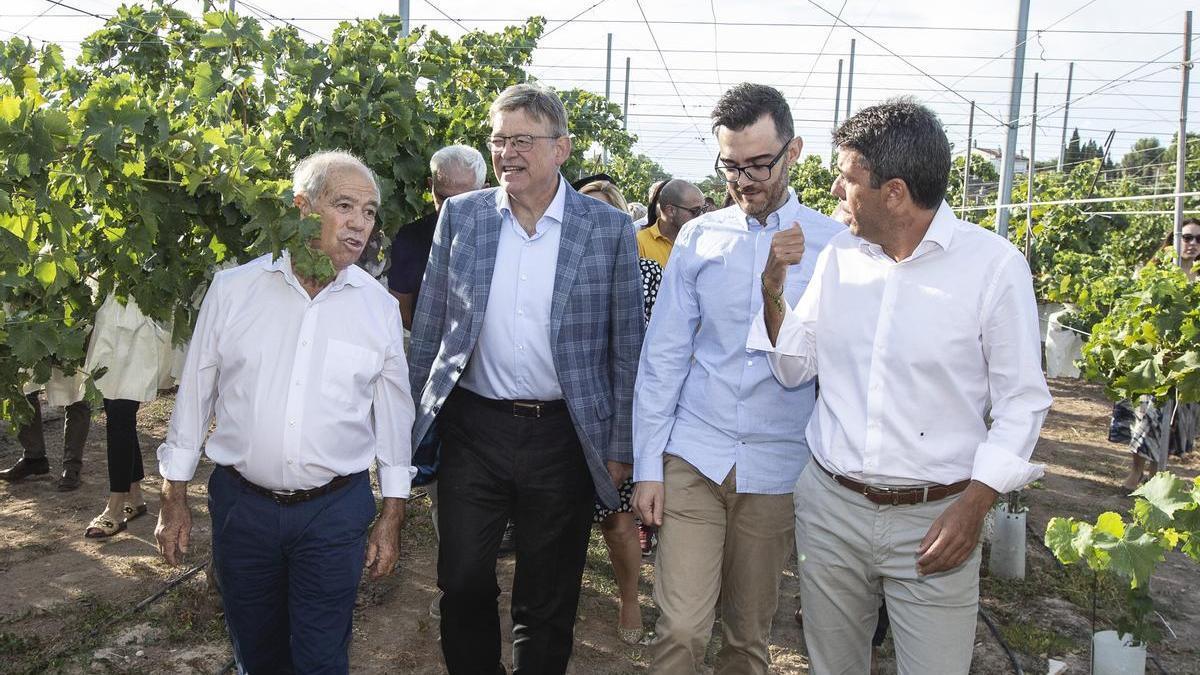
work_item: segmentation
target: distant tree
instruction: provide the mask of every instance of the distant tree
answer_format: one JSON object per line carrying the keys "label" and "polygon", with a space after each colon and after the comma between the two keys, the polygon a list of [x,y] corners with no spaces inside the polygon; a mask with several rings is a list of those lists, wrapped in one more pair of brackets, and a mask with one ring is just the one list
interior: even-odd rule
{"label": "distant tree", "polygon": [[822,157],[818,155],[809,155],[792,167],[789,182],[795,190],[799,201],[803,204],[826,215],[831,214],[835,208],[838,200],[829,192],[836,176],[826,165]]}
{"label": "distant tree", "polygon": [[715,173],[696,184],[706,196],[712,198],[719,208],[724,202],[728,193],[727,184],[722,176]]}
{"label": "distant tree", "polygon": [[1141,178],[1154,176],[1156,165],[1166,161],[1166,150],[1158,138],[1151,137],[1138,139],[1130,150],[1121,159],[1120,166],[1123,176],[1131,178]]}

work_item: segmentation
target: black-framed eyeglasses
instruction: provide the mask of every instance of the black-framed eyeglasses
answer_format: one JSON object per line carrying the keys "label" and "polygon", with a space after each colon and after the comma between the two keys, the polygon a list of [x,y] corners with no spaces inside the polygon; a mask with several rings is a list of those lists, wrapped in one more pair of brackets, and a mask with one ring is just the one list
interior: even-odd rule
{"label": "black-framed eyeglasses", "polygon": [[674,207],[685,211],[689,213],[694,217],[698,217],[703,214],[708,212],[709,208],[707,204],[703,204],[695,207],[687,207],[679,204],[665,203],[665,205]]}
{"label": "black-framed eyeglasses", "polygon": [[720,177],[730,184],[738,182],[743,174],[752,182],[763,182],[770,179],[774,166],[777,165],[790,145],[791,140],[788,140],[767,164],[755,164],[743,166],[737,166],[722,164],[719,155],[714,164],[714,169]]}
{"label": "black-framed eyeglasses", "polygon": [[1185,243],[1192,243],[1200,241],[1200,235],[1188,234],[1181,234],[1180,239]]}
{"label": "black-framed eyeglasses", "polygon": [[562,137],[558,135],[538,135],[521,134],[509,136],[497,135],[492,136],[488,139],[488,143],[491,150],[497,152],[503,152],[506,146],[510,143],[516,152],[525,152],[531,150],[534,145],[534,141],[540,139],[557,139]]}

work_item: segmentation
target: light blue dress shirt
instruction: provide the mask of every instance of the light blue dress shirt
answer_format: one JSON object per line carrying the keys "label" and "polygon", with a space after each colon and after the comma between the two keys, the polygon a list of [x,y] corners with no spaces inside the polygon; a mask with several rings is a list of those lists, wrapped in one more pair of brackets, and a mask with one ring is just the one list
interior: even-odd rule
{"label": "light blue dress shirt", "polygon": [[496,191],[496,207],[502,219],[489,295],[476,347],[460,382],[462,386],[483,397],[505,400],[556,400],[564,398],[554,363],[551,341],[551,308],[565,205],[566,181],[560,176],[558,191],[545,212],[535,225],[535,234],[528,235],[513,214],[507,193],[502,189]]}
{"label": "light blue dress shirt", "polygon": [[634,415],[635,481],[663,481],[663,452],[682,458],[715,483],[721,483],[736,465],[736,489],[738,493],[789,494],[810,455],[804,432],[815,402],[815,382],[785,389],[772,375],[765,352],[745,348],[751,323],[762,307],[760,278],[775,233],[798,222],[804,230],[806,247],[802,261],[789,269],[784,293],[788,303],[797,302],[811,278],[819,252],[845,226],[799,203],[793,192],[783,206],[761,223],[734,206],[693,219],[682,230],[673,247],[643,346],[635,390]]}

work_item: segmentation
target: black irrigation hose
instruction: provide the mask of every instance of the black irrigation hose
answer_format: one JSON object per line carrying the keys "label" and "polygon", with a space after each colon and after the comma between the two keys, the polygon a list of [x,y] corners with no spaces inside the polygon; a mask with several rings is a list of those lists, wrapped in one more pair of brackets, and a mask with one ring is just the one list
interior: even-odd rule
{"label": "black irrigation hose", "polygon": [[205,568],[209,564],[210,558],[194,566],[169,582],[161,589],[129,609],[114,615],[89,632],[82,640],[73,640],[69,644],[42,658],[29,672],[37,672],[41,671],[56,659],[77,649],[82,645],[88,645],[103,631],[143,609],[159,599],[173,589]]}
{"label": "black irrigation hose", "polygon": [[1016,675],[1024,675],[1023,670],[1016,656],[1004,640],[998,628],[981,606],[978,609],[978,613],[990,630],[993,635],[1007,655]]}

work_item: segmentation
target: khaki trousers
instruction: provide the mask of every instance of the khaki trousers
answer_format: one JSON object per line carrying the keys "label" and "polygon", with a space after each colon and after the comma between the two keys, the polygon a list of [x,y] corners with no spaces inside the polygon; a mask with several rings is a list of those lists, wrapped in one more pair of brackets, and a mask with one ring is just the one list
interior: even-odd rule
{"label": "khaki trousers", "polygon": [[792,495],[737,494],[734,469],[720,485],[712,482],[684,460],[667,454],[664,458],[665,505],[663,523],[659,530],[654,596],[661,613],[656,625],[657,636],[651,673],[689,675],[700,671],[719,601],[722,621],[722,643],[714,671],[718,675],[764,674],[769,668],[768,639],[777,604],[780,578],[793,542]]}
{"label": "khaki trousers", "polygon": [[978,600],[980,552],[978,546],[965,563],[952,570],[922,577],[916,573],[917,548],[935,519],[958,497],[918,505],[880,506],[836,483],[812,461],[800,476],[795,488],[795,522],[805,640],[813,675],[869,673],[871,638],[876,625],[881,595],[885,600],[894,640],[898,673],[956,675],[969,672],[974,643]]}

